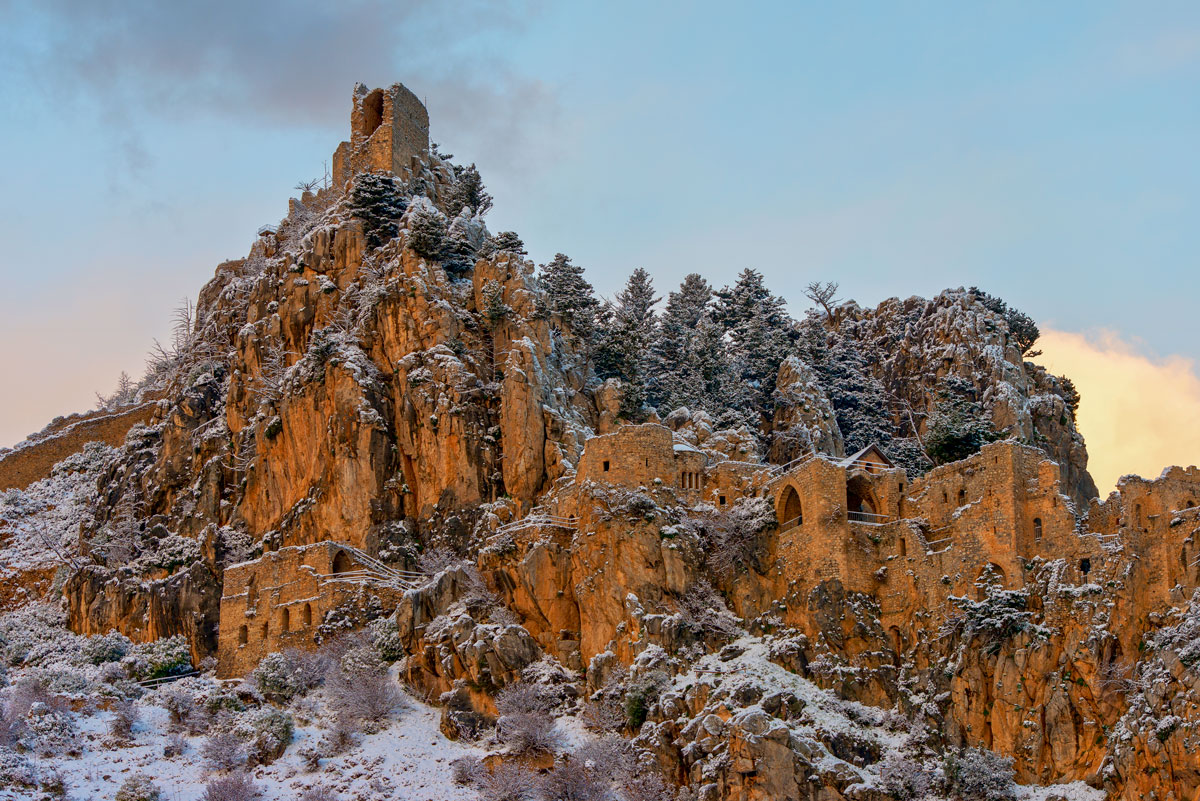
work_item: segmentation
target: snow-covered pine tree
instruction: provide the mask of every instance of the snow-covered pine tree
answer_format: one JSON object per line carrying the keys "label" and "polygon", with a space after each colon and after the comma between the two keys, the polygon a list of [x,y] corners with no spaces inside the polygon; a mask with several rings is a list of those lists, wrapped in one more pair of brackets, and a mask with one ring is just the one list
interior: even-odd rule
{"label": "snow-covered pine tree", "polygon": [[408,245],[419,255],[425,258],[434,259],[440,258],[447,233],[447,221],[445,216],[425,198],[417,198],[412,202],[415,207],[411,211],[408,226]]}
{"label": "snow-covered pine tree", "polygon": [[716,416],[740,406],[740,385],[730,367],[723,330],[712,318],[712,288],[699,274],[690,274],[685,278],[678,291],[669,294],[667,304],[660,318],[658,333],[650,353],[647,391],[649,403],[665,413],[685,405],[692,410],[703,409]]}
{"label": "snow-covered pine tree", "polygon": [[493,200],[491,195],[486,192],[481,177],[474,163],[467,167],[455,166],[455,182],[452,187],[446,202],[447,213],[450,218],[456,217],[465,207],[470,207],[479,218],[483,216],[491,209]]}
{"label": "snow-covered pine tree", "polygon": [[622,413],[627,419],[640,420],[641,410],[646,399],[646,385],[651,351],[657,332],[657,319],[653,307],[662,299],[655,296],[651,275],[641,267],[631,274],[624,288],[606,308],[610,318],[608,325],[603,326],[596,355],[596,367],[599,378],[617,377],[623,382]]}
{"label": "snow-covered pine tree", "polygon": [[393,175],[386,173],[362,173],[355,177],[351,190],[349,207],[352,215],[362,220],[367,247],[373,249],[394,238],[398,232],[398,224],[408,205],[407,187]]}
{"label": "snow-covered pine tree", "polygon": [[713,317],[728,335],[732,363],[736,364],[739,377],[749,388],[748,398],[756,410],[764,414],[770,411],[779,365],[791,352],[797,337],[795,323],[785,310],[785,301],[771,292],[766,286],[762,274],[748,267],[740,273],[734,285],[718,291]]}
{"label": "snow-covered pine tree", "polygon": [[589,359],[596,340],[601,304],[595,295],[593,287],[585,278],[583,268],[572,263],[568,256],[559,252],[548,264],[542,266],[538,279],[542,294],[539,311],[543,315],[560,319],[580,341]]}
{"label": "snow-covered pine tree", "polygon": [[489,238],[480,249],[480,256],[487,258],[498,252],[509,252],[521,256],[528,255],[523,242],[514,231],[502,231]]}

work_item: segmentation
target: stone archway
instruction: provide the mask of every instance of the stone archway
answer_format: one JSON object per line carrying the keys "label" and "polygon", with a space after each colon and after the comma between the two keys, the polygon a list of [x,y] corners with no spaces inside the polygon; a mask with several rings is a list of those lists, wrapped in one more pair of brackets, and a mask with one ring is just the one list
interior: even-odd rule
{"label": "stone archway", "polygon": [[798,493],[792,485],[787,484],[777,500],[777,518],[782,529],[786,529],[801,525],[803,521],[802,504]]}
{"label": "stone archway", "polygon": [[338,574],[350,572],[353,568],[352,560],[344,550],[339,550],[333,561],[333,573]]}

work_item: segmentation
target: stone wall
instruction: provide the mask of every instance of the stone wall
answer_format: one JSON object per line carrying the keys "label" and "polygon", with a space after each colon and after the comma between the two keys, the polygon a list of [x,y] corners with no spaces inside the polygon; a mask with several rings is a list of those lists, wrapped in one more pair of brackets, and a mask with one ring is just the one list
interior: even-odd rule
{"label": "stone wall", "polygon": [[218,675],[225,677],[243,675],[253,669],[266,654],[290,647],[311,648],[316,646],[315,635],[327,612],[352,596],[358,587],[352,584],[326,581],[325,577],[359,568],[354,553],[333,542],[323,542],[312,545],[285,548],[265,554],[259,559],[225,568],[221,603],[218,649]]}
{"label": "stone wall", "polygon": [[122,445],[128,432],[136,423],[149,423],[157,407],[157,402],[147,402],[131,408],[115,412],[101,411],[67,418],[47,434],[23,446],[0,455],[0,491],[14,488],[23,489],[35,482],[48,477],[54,465],[80,450],[90,442],[103,442],[112,446]]}
{"label": "stone wall", "polygon": [[427,110],[417,97],[401,84],[397,83],[386,89],[369,90],[362,83],[355,86],[351,116],[351,141],[340,143],[333,156],[334,186],[344,186],[356,174],[363,172],[390,172],[407,181],[420,172],[421,163],[429,159],[429,120]]}
{"label": "stone wall", "polygon": [[704,491],[706,456],[694,448],[675,444],[670,430],[660,424],[625,425],[615,432],[588,439],[577,467],[576,482],[595,481],[633,488],[659,486],[674,487],[692,502],[699,501]]}

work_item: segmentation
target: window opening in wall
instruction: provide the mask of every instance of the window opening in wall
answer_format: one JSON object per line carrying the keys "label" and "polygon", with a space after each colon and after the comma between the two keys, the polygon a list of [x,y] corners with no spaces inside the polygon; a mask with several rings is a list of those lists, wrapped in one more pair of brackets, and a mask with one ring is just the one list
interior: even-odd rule
{"label": "window opening in wall", "polygon": [[645,460],[645,466],[648,467],[649,465],[649,461],[647,457]]}
{"label": "window opening in wall", "polygon": [[290,610],[286,607],[281,610],[281,631],[286,632],[290,630]]}
{"label": "window opening in wall", "polygon": [[610,469],[610,463],[608,460],[604,460],[603,463],[602,467],[604,472],[608,472]]}
{"label": "window opening in wall", "polygon": [[943,493],[943,503],[948,503],[948,495],[944,490]]}
{"label": "window opening in wall", "polygon": [[246,645],[248,642],[248,625],[241,625],[239,631],[238,639],[239,645]]}
{"label": "window opening in wall", "polygon": [[261,628],[261,636],[264,641],[268,638],[269,629],[269,625],[267,621],[263,621]]}
{"label": "window opening in wall", "polygon": [[1081,572],[1085,577],[1090,571],[1091,567],[1091,563],[1089,558],[1085,558],[1080,561],[1080,568]]}
{"label": "window opening in wall", "polygon": [[1035,518],[1033,522],[1035,542],[1041,542],[1043,535],[1043,526],[1041,518]]}
{"label": "window opening in wall", "polygon": [[1181,568],[1182,566],[1185,570],[1188,566],[1186,555],[1186,549],[1181,549],[1180,556]]}
{"label": "window opening in wall", "polygon": [[720,494],[719,499],[719,505],[723,506],[726,505],[726,496]]}
{"label": "window opening in wall", "polygon": [[247,583],[246,596],[246,604],[247,608],[255,608],[257,601],[257,597],[256,576],[252,575]]}
{"label": "window opening in wall", "polygon": [[900,538],[899,543],[899,550],[901,558],[906,556],[906,541],[904,538]]}
{"label": "window opening in wall", "polygon": [[1142,509],[1141,504],[1135,504],[1135,524],[1138,528],[1142,526]]}
{"label": "window opening in wall", "polygon": [[958,492],[958,503],[960,506],[966,504],[966,493],[965,489],[960,489]]}
{"label": "window opening in wall", "polygon": [[377,89],[366,98],[363,103],[364,125],[364,134],[369,138],[382,123],[383,115],[383,91]]}
{"label": "window opening in wall", "polygon": [[303,616],[303,622],[305,627],[311,627],[312,623],[312,608],[310,603],[306,603],[304,607]]}
{"label": "window opening in wall", "polygon": [[352,568],[352,564],[350,558],[345,551],[339,550],[333,561],[333,573],[337,574],[350,572]]}

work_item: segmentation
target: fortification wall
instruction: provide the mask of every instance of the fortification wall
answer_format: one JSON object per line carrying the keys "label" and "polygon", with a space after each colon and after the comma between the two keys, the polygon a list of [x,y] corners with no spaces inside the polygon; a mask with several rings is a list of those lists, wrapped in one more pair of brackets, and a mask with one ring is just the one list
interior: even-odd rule
{"label": "fortification wall", "polygon": [[22,489],[49,476],[54,465],[80,450],[89,442],[103,442],[114,447],[122,444],[129,430],[137,423],[150,423],[158,404],[152,401],[125,410],[114,412],[100,411],[78,416],[77,421],[69,418],[46,435],[0,456],[0,491],[14,488]]}
{"label": "fortification wall", "polygon": [[353,585],[324,581],[323,577],[357,568],[353,554],[334,542],[322,542],[312,545],[288,547],[264,554],[261,558],[226,568],[220,605],[220,623],[218,643],[218,675],[224,677],[246,675],[266,654],[290,647],[313,648],[316,644],[315,635],[327,612],[349,598],[357,588]]}
{"label": "fortification wall", "polygon": [[429,120],[427,110],[417,97],[402,84],[397,83],[386,89],[369,90],[362,84],[355,86],[351,116],[351,140],[340,144],[333,154],[333,178],[335,186],[343,186],[360,172],[390,172],[407,181],[420,172],[421,164],[429,159]]}
{"label": "fortification wall", "polygon": [[577,467],[576,482],[594,481],[632,487],[652,485],[657,481],[668,487],[676,486],[677,482],[673,437],[669,429],[657,424],[624,425],[616,432],[588,439]]}

